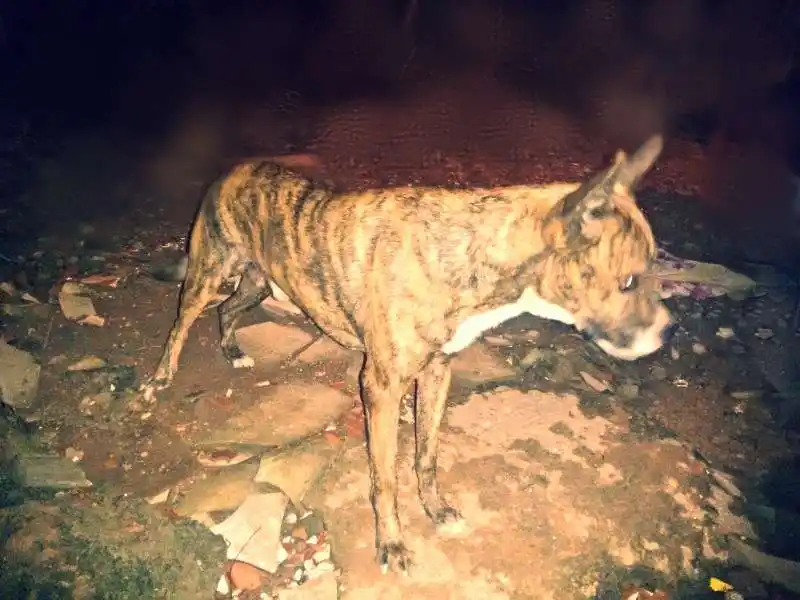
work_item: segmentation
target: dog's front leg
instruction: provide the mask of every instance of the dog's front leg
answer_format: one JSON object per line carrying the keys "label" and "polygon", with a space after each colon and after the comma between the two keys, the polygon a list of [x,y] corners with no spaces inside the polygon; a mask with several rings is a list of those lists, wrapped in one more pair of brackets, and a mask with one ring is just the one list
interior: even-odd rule
{"label": "dog's front leg", "polygon": [[450,357],[436,355],[430,362],[417,379],[417,387],[415,411],[416,451],[415,469],[418,477],[419,492],[423,507],[428,515],[437,526],[455,524],[461,521],[458,511],[442,500],[438,487],[437,474],[437,463],[440,427],[446,405],[451,379]]}
{"label": "dog's front leg", "polygon": [[361,384],[368,436],[368,452],[371,475],[371,498],[376,520],[376,542],[379,564],[385,573],[388,569],[406,574],[411,563],[410,553],[403,542],[397,508],[397,471],[396,462],[398,446],[398,429],[399,409],[405,382],[398,374],[376,363],[368,354],[361,375]]}

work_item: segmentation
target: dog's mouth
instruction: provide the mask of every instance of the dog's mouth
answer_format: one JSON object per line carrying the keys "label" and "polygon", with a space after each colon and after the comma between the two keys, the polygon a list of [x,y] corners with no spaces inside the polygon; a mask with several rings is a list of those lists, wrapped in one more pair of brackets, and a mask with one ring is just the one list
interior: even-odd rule
{"label": "dog's mouth", "polygon": [[660,311],[651,325],[643,328],[617,330],[612,332],[604,331],[597,323],[589,322],[581,331],[584,338],[594,343],[607,354],[622,360],[632,361],[654,353],[672,338],[677,328],[677,324],[672,321],[667,310]]}

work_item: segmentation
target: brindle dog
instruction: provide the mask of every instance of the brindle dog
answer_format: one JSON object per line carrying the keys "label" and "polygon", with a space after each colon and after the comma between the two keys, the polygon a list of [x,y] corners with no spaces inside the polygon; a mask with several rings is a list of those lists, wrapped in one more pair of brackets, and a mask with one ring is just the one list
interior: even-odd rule
{"label": "brindle dog", "polygon": [[271,162],[251,162],[237,166],[213,184],[205,196],[190,236],[188,266],[177,317],[153,379],[144,388],[148,395],[171,384],[188,331],[228,275],[242,274],[237,290],[219,307],[222,353],[235,366],[253,365],[236,343],[235,326],[240,315],[280,289],[328,335],[345,347],[365,352],[360,382],[368,432],[371,496],[376,518],[378,560],[383,567],[405,572],[411,556],[403,541],[397,510],[396,463],[400,398],[416,382],[416,470],[422,507],[437,525],[459,521],[459,512],[441,497],[436,476],[439,431],[449,390],[451,357],[492,327],[525,312],[573,325],[609,354],[629,361],[658,350],[674,328],[648,271],[656,250],[652,231],[636,204],[632,190],[660,153],[663,141],[656,135],[630,157],[621,151],[609,167],[586,182],[462,190],[410,186],[342,194]]}

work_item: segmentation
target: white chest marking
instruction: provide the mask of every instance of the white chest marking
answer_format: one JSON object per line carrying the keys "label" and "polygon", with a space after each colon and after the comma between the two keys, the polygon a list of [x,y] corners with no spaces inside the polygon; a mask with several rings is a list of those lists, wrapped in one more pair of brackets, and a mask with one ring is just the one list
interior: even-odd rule
{"label": "white chest marking", "polygon": [[446,354],[454,354],[466,348],[485,332],[507,321],[524,313],[528,313],[545,319],[558,321],[568,324],[574,324],[575,321],[573,315],[564,309],[543,299],[530,289],[526,289],[516,302],[498,307],[489,311],[471,316],[460,323],[452,338],[442,346],[442,352]]}
{"label": "white chest marking", "polygon": [[290,301],[289,297],[276,283],[270,280],[269,285],[271,289],[273,297],[280,302],[285,302]]}

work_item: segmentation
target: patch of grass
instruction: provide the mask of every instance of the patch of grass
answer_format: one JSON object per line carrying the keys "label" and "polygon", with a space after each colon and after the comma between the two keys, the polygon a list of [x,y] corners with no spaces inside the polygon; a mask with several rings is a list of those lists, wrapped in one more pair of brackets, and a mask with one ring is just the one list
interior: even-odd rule
{"label": "patch of grass", "polygon": [[579,393],[579,407],[582,413],[588,418],[593,418],[597,417],[608,418],[612,416],[614,411],[614,397],[606,393],[586,392]]}
{"label": "patch of grass", "polygon": [[579,457],[584,459],[589,466],[596,469],[601,467],[605,462],[604,458],[587,447],[583,445],[580,445],[573,450],[574,454]]}
{"label": "patch of grass", "polygon": [[521,450],[532,459],[545,466],[555,466],[562,462],[560,456],[547,450],[537,439],[532,439],[518,440],[513,441],[510,447],[511,450]]}
{"label": "patch of grass", "polygon": [[0,513],[6,559],[0,578],[0,598],[98,598],[116,600],[148,598],[191,599],[211,596],[225,560],[224,540],[193,521],[171,519],[138,500],[75,493],[42,502],[29,501]]}
{"label": "patch of grass", "polygon": [[563,421],[559,421],[550,426],[549,431],[557,435],[560,435],[569,439],[574,439],[574,433],[570,427]]}

